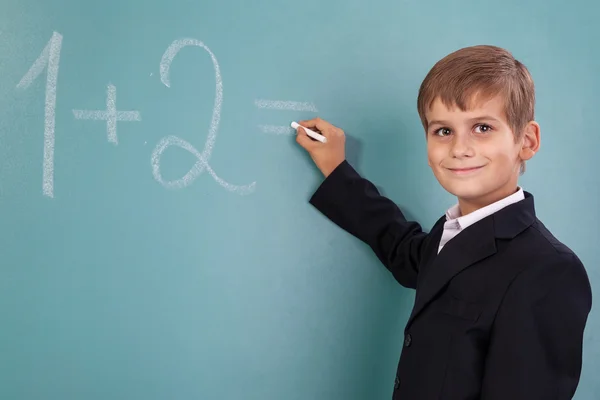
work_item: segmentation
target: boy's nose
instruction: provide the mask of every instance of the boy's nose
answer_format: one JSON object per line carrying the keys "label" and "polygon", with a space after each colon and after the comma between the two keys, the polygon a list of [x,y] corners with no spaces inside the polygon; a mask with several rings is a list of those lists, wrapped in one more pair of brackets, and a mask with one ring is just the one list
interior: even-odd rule
{"label": "boy's nose", "polygon": [[453,138],[451,145],[450,151],[452,156],[456,158],[466,157],[470,157],[475,155],[475,154],[472,142],[470,139],[469,135],[461,134],[456,134]]}

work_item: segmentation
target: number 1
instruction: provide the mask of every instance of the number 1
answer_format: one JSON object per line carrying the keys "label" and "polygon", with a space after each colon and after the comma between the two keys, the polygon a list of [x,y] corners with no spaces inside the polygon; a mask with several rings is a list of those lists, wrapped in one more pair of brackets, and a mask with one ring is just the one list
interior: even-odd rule
{"label": "number 1", "polygon": [[54,194],[54,160],[55,126],[56,97],[60,55],[62,43],[62,35],[54,31],[52,37],[43,50],[38,58],[17,85],[17,88],[27,89],[43,71],[47,67],[45,95],[44,141],[43,154],[43,178],[42,187],[44,195],[53,198]]}

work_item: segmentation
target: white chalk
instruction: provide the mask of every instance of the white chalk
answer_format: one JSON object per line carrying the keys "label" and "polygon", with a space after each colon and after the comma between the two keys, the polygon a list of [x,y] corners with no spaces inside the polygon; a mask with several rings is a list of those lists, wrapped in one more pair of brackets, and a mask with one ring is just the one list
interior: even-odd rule
{"label": "white chalk", "polygon": [[323,143],[326,143],[327,141],[326,137],[307,128],[300,125],[296,122],[292,122],[291,125],[292,128],[297,130],[300,126],[301,127],[306,131],[307,135],[313,138],[314,139],[319,141]]}

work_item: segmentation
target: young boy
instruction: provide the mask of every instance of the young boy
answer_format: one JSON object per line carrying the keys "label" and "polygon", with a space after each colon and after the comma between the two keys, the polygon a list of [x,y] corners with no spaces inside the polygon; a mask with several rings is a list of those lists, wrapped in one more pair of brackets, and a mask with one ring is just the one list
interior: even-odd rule
{"label": "young boy", "polygon": [[527,69],[506,50],[492,46],[475,46],[456,51],[439,61],[425,78],[418,95],[418,111],[425,130],[429,165],[441,186],[457,197],[458,203],[436,222],[429,233],[425,233],[417,222],[409,221],[392,201],[380,195],[373,184],[360,176],[345,159],[345,142],[342,130],[320,119],[300,122],[303,126],[321,132],[328,140],[326,144],[310,139],[300,127],[297,132],[297,142],[307,151],[326,178],[309,201],[329,219],[368,245],[401,285],[416,290],[415,304],[404,331],[404,344],[395,379],[393,399],[410,400],[448,399],[521,400],[571,399],[579,382],[582,360],[582,339],[592,300],[589,280],[581,261],[568,247],[556,239],[536,216],[533,196],[518,186],[518,176],[523,173],[525,164],[540,148],[540,129],[534,118],[534,85]]}

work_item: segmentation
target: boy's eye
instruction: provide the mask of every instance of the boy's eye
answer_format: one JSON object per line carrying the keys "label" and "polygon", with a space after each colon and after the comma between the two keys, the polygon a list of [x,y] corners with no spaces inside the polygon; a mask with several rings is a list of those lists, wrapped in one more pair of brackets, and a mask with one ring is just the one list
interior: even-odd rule
{"label": "boy's eye", "polygon": [[476,126],[475,131],[478,133],[486,133],[492,130],[492,128],[488,125],[484,124],[480,124]]}
{"label": "boy's eye", "polygon": [[451,133],[450,129],[446,128],[439,128],[433,132],[435,136],[436,135],[441,136],[446,136],[450,134]]}

